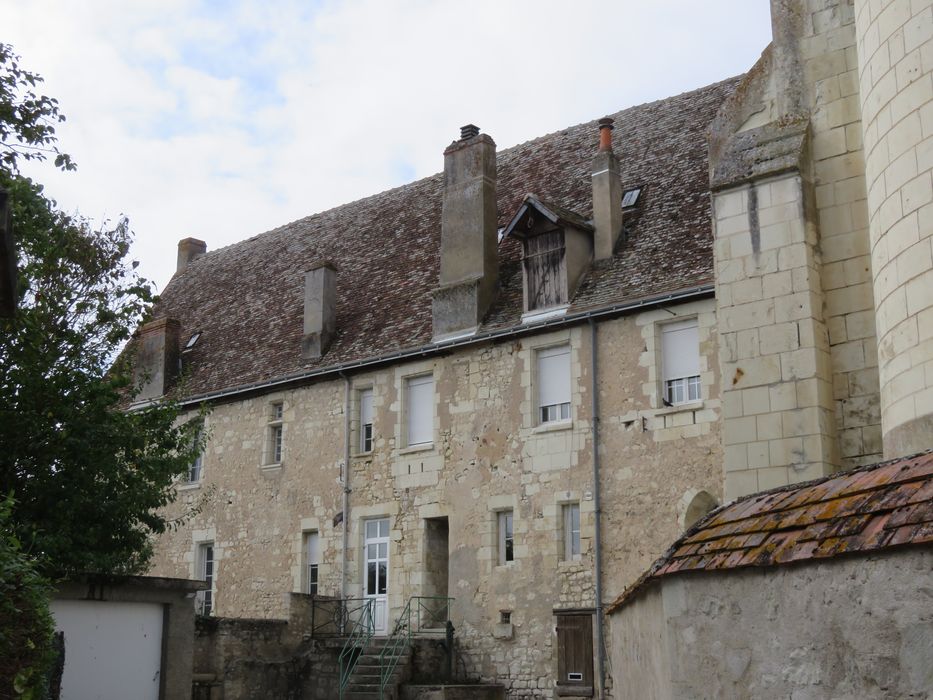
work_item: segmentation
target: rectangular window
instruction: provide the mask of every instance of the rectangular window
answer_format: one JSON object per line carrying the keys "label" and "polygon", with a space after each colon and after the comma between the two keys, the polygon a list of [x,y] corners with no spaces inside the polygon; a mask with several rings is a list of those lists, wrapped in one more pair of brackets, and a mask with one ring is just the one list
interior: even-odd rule
{"label": "rectangular window", "polygon": [[570,420],[571,383],[570,378],[570,349],[569,345],[542,349],[537,352],[537,377],[539,416],[539,423],[544,423],[564,421]]}
{"label": "rectangular window", "polygon": [[319,548],[319,534],[315,531],[305,533],[306,582],[306,592],[311,595],[317,595],[318,591]]}
{"label": "rectangular window", "polygon": [[508,510],[506,511],[501,511],[497,513],[498,530],[498,556],[499,564],[501,565],[514,560],[514,543],[513,520],[513,511]]}
{"label": "rectangular window", "polygon": [[196,613],[205,616],[210,615],[214,607],[214,563],[213,543],[203,543],[198,546],[198,576],[208,585],[207,589],[198,592],[196,599]]}
{"label": "rectangular window", "polygon": [[201,477],[203,459],[203,455],[199,454],[189,467],[187,474],[187,482],[192,484],[200,481]]}
{"label": "rectangular window", "polygon": [[373,447],[373,389],[366,389],[359,392],[359,435],[360,441],[359,448],[360,452],[365,453],[372,451]]}
{"label": "rectangular window", "polygon": [[270,416],[268,424],[267,453],[265,463],[271,465],[276,465],[281,464],[283,455],[283,404],[279,402],[271,404],[270,409]]}
{"label": "rectangular window", "polygon": [[564,560],[579,560],[581,555],[580,540],[580,507],[578,503],[566,504],[562,507],[563,515],[563,556]]}
{"label": "rectangular window", "polygon": [[663,387],[664,402],[668,405],[673,405],[697,401],[701,399],[700,381],[698,328],[696,319],[664,324],[661,328]]}
{"label": "rectangular window", "polygon": [[433,442],[434,387],[432,374],[408,378],[406,382],[407,419],[407,444],[410,446],[414,445],[429,444]]}

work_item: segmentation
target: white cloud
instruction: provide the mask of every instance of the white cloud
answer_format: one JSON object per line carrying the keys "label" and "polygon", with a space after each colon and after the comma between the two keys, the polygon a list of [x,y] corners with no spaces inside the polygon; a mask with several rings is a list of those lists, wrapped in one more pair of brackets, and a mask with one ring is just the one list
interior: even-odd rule
{"label": "white cloud", "polygon": [[368,0],[310,3],[301,0],[220,4],[185,0],[90,0],[86,3],[0,0],[5,37],[23,57],[22,64],[46,77],[45,91],[58,97],[69,120],[60,130],[61,144],[79,163],[78,173],[62,174],[43,168],[33,171],[65,208],[96,217],[129,214],[138,239],[134,252],[145,274],[163,286],[173,272],[176,240],[188,236],[204,237],[212,250],[309,214],[401,184],[405,173],[419,178],[441,170],[441,153],[465,122],[477,123],[504,147],[638,103],[689,90],[748,70],[770,39],[769,2],[671,0],[646,2],[530,0],[477,0],[473,3]]}

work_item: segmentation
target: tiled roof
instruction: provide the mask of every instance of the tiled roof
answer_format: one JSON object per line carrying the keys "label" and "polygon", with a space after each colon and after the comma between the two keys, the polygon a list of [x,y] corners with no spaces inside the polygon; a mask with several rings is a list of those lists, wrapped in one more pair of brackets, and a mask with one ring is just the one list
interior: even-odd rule
{"label": "tiled roof", "polygon": [[922,454],[858,468],[824,479],[783,487],[744,498],[714,511],[689,530],[643,576],[607,608],[611,614],[650,582],[676,573],[774,566],[909,545],[933,544],[933,450]]}
{"label": "tiled roof", "polygon": [[[431,293],[438,284],[443,174],[437,175],[291,223],[200,257],[174,277],[164,291],[156,313],[180,320],[182,343],[194,332],[202,332],[196,347],[185,355],[185,395],[192,397],[296,375],[326,367],[427,345],[432,340]],[[621,164],[623,187],[642,186],[638,209],[626,211],[625,234],[613,259],[597,264],[580,282],[569,311],[583,311],[711,283],[713,275],[707,140],[707,128],[738,80],[732,79],[699,90],[615,113],[614,147]],[[500,151],[497,156],[499,226],[507,225],[528,192],[588,220],[592,217],[590,168],[599,138],[595,120]],[[300,352],[303,323],[303,273],[322,258],[332,261],[338,269],[337,336],[320,360],[302,360]],[[500,243],[500,289],[481,331],[507,328],[521,323],[522,291],[519,243],[510,237]]]}

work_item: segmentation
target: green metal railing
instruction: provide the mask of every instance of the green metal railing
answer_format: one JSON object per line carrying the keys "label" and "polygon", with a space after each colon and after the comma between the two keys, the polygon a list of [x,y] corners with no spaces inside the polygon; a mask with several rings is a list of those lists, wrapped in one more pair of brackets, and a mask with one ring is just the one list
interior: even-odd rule
{"label": "green metal railing", "polygon": [[342,633],[347,634],[347,638],[339,656],[339,667],[340,671],[339,688],[340,699],[343,698],[345,690],[349,683],[360,656],[374,635],[374,598],[366,599],[346,599],[341,609],[339,626]]}
{"label": "green metal railing", "polygon": [[450,608],[453,598],[434,596],[412,596],[397,619],[391,635],[387,638],[379,657],[380,675],[380,698],[384,698],[386,690],[401,656],[409,647],[412,637],[420,633],[445,631],[449,628]]}

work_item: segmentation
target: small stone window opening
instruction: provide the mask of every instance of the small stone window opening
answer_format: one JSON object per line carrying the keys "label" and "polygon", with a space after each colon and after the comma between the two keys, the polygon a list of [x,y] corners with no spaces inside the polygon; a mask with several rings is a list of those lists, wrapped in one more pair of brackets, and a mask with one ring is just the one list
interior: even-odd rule
{"label": "small stone window opening", "polygon": [[567,274],[566,269],[564,232],[559,229],[528,237],[524,242],[523,266],[526,289],[526,311],[540,310],[562,305],[567,303]]}
{"label": "small stone window opening", "polygon": [[570,345],[564,345],[555,347],[542,349],[537,352],[537,388],[539,412],[538,419],[541,424],[569,421],[571,417],[570,405],[571,399],[570,358]]}
{"label": "small stone window opening", "polygon": [[268,433],[268,443],[266,461],[266,465],[276,465],[281,464],[283,456],[283,402],[277,402],[270,405],[270,416],[267,429]]}
{"label": "small stone window opening", "polygon": [[563,560],[568,561],[580,560],[581,556],[580,521],[580,507],[579,503],[570,503],[562,506],[563,526],[562,532],[563,548]]}
{"label": "small stone window opening", "polygon": [[510,610],[500,610],[500,621],[499,619],[500,624],[511,624],[511,614],[512,614]]}
{"label": "small stone window opening", "polygon": [[365,389],[359,392],[359,449],[361,453],[367,453],[372,451],[373,447],[373,389]]}
{"label": "small stone window opening", "polygon": [[498,562],[501,565],[514,561],[514,545],[513,514],[513,510],[506,510],[497,512],[498,532]]}
{"label": "small stone window opening", "polygon": [[305,532],[305,539],[306,577],[306,592],[311,595],[318,595],[319,549],[319,535],[317,531]]}
{"label": "small stone window opening", "polygon": [[688,320],[664,324],[661,328],[663,387],[663,403],[668,406],[699,401],[701,397],[699,346],[697,319]]}

